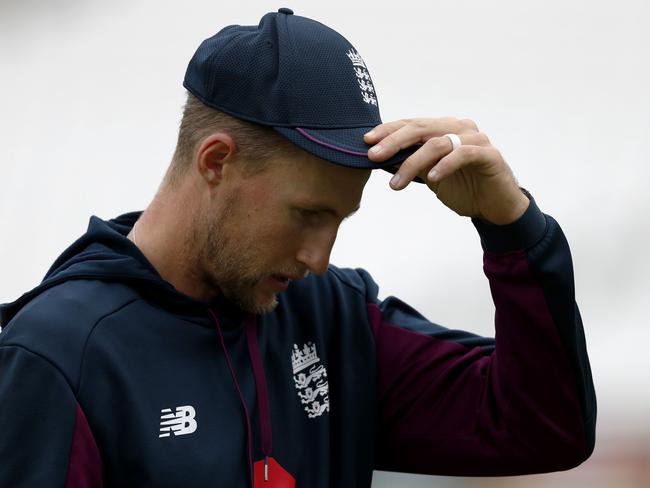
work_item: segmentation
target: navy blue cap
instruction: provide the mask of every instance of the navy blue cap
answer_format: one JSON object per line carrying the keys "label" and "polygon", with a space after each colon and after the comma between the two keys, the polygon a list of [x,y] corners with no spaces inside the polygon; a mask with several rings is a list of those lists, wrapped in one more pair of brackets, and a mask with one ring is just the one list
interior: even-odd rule
{"label": "navy blue cap", "polygon": [[317,21],[296,15],[289,8],[283,8],[265,15],[257,26],[230,25],[202,42],[189,63],[184,80],[184,87],[205,104],[238,118],[272,127],[280,134],[299,147],[318,157],[344,166],[369,169],[382,168],[394,172],[397,164],[413,153],[417,146],[402,151],[387,161],[378,164],[367,158],[368,145],[363,140],[364,134],[381,123],[377,96],[366,64],[356,49],[340,34]]}

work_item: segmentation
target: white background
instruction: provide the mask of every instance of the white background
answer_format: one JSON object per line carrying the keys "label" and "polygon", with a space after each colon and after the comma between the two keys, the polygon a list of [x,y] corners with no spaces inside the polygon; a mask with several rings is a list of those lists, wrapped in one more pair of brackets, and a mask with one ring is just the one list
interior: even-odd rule
{"label": "white background", "polygon": [[[575,268],[577,300],[583,316],[599,403],[599,439],[650,440],[650,404],[648,308],[650,261],[647,254],[650,210],[648,144],[650,138],[649,3],[643,0],[610,2],[552,0],[544,2],[506,1],[331,1],[279,3],[262,1],[60,0],[0,1],[0,302],[9,302],[37,284],[55,257],[85,229],[90,214],[106,218],[145,207],[154,194],[173,152],[184,95],[182,81],[186,65],[199,43],[228,24],[256,25],[263,14],[283,6],[331,26],[347,37],[364,57],[377,88],[383,121],[412,116],[452,116],[473,118],[509,162],[522,185],[533,194],[542,210],[558,219],[571,245]],[[360,212],[344,224],[332,258],[333,264],[368,268],[381,286],[382,295],[398,294],[435,322],[488,335],[493,333],[493,306],[483,271],[479,239],[469,219],[458,217],[421,186],[394,193],[388,187],[389,174],[375,171],[366,191]],[[448,486],[471,481],[378,473],[373,486]],[[595,456],[578,470],[588,469],[605,443],[598,443]]]}

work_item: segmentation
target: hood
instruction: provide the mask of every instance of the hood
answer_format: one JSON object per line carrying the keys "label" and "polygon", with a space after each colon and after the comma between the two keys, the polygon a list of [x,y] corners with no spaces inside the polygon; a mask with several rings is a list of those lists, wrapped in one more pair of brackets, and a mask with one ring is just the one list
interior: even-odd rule
{"label": "hood", "polygon": [[[135,288],[149,299],[181,315],[197,315],[206,316],[208,308],[229,309],[237,308],[221,296],[212,302],[194,299],[177,291],[170,283],[164,280],[135,244],[126,237],[142,212],[138,211],[124,214],[114,219],[105,221],[93,215],[90,219],[87,231],[60,255],[52,265],[39,285],[13,302],[0,305],[0,327],[4,327],[26,304],[44,291],[65,281],[77,279],[93,279],[126,283]],[[230,310],[229,316],[235,311]]]}

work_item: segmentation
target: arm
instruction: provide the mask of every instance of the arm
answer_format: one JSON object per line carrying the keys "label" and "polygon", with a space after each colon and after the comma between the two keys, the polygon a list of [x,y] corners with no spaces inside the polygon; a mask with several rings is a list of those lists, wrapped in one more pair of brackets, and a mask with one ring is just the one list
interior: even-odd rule
{"label": "arm", "polygon": [[561,229],[551,217],[543,215],[527,192],[522,192],[508,164],[472,120],[451,118],[404,119],[379,125],[366,135],[366,142],[373,145],[368,154],[375,162],[385,160],[402,148],[418,143],[422,146],[401,164],[390,184],[394,190],[402,190],[416,177],[427,184],[440,201],[459,215],[471,217],[481,237],[485,268],[496,309],[496,339],[494,347],[468,342],[466,334],[447,332],[438,327],[420,334],[413,333],[413,323],[424,319],[403,309],[395,300],[369,306],[376,337],[379,377],[381,445],[378,463],[379,468],[427,473],[465,475],[508,475],[565,469],[577,465],[591,454],[594,445],[595,399],[579,311],[575,303],[572,265],[569,249]]}
{"label": "arm", "polygon": [[83,412],[63,374],[47,359],[18,344],[10,344],[0,341],[0,433],[0,487],[33,488],[48,486],[84,488],[98,488],[102,486],[101,471],[101,461],[98,450]]}
{"label": "arm", "polygon": [[474,219],[484,250],[484,271],[489,280],[495,307],[496,341],[446,329],[430,323],[411,308],[394,298],[368,305],[376,340],[378,373],[379,429],[378,469],[448,475],[510,475],[568,469],[584,461],[593,451],[596,410],[595,398],[580,316],[575,300],[571,256],[565,237],[556,221],[540,212],[530,194],[531,203],[522,217],[510,225],[496,226]]}

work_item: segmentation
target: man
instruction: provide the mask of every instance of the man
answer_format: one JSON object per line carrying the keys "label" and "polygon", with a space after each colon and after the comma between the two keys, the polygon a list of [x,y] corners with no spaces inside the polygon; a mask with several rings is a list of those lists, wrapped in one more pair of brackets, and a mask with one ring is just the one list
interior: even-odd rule
{"label": "man", "polygon": [[[585,460],[593,449],[596,405],[580,316],[574,298],[571,256],[561,229],[517,183],[508,165],[471,120],[413,119],[381,124],[375,91],[365,61],[346,39],[327,27],[282,8],[263,17],[258,26],[230,26],[203,42],[190,62],[184,84],[189,92],[173,160],[156,197],[143,213],[129,213],[107,222],[92,216],[88,231],[57,259],[39,286],[3,308],[0,341],[0,487],[84,486],[191,487],[368,487],[375,469],[455,475],[507,475],[567,469]],[[485,250],[485,266],[496,308],[497,341],[435,325],[396,297],[378,301],[378,288],[367,271],[332,267],[328,261],[340,222],[358,209],[364,185],[374,167],[393,171],[392,188],[399,191],[415,179],[425,183],[440,201],[460,215],[471,217]]]}

